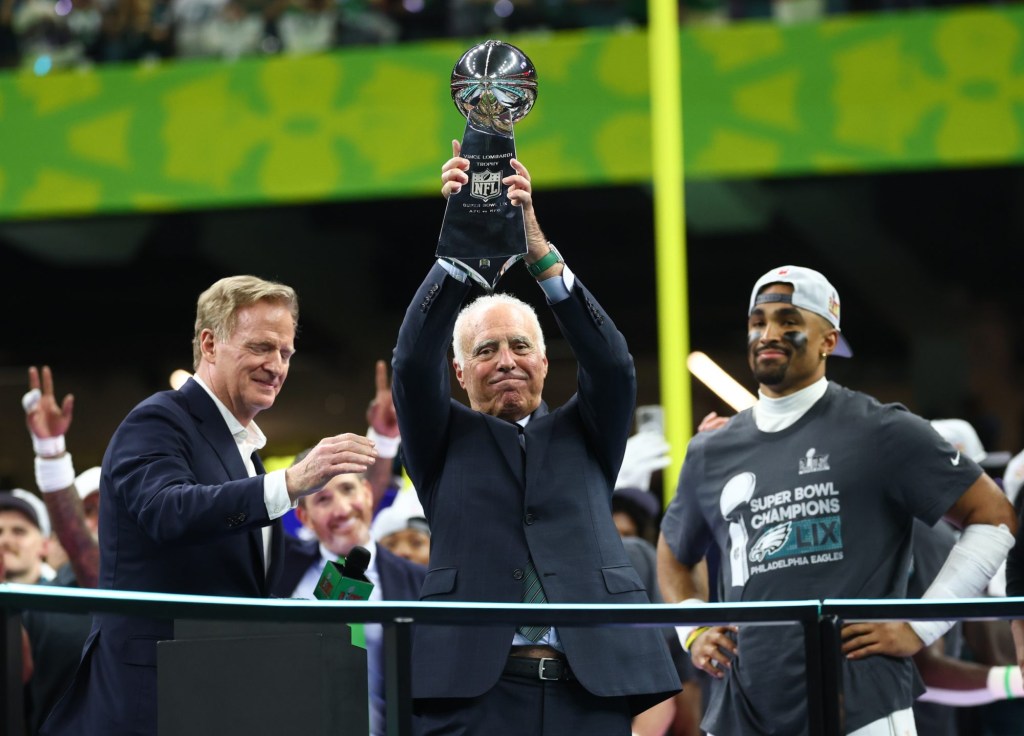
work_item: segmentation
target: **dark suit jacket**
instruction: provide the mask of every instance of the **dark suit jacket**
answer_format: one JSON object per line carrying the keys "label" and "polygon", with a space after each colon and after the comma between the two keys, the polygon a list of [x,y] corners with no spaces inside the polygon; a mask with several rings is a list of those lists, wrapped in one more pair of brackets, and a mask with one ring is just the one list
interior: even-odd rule
{"label": "dark suit jacket", "polygon": [[[100,518],[100,589],[253,597],[267,597],[283,551],[280,524],[274,523],[269,576],[264,574],[262,528],[270,523],[264,500],[262,476],[248,477],[234,440],[214,402],[200,385],[191,379],[178,391],[158,392],[135,407],[112,436],[102,463]],[[173,638],[173,622],[103,614],[96,615],[75,680],[44,726],[43,733],[87,735],[156,734],[156,642]],[[254,454],[255,467],[260,475],[264,468]]]}
{"label": "dark suit jacket", "polygon": [[[542,405],[527,424],[525,468],[515,425],[470,409],[451,398],[447,353],[455,318],[470,289],[435,265],[413,299],[400,331],[393,362],[393,389],[407,467],[431,526],[431,559],[422,594],[422,600],[520,602],[522,570],[532,556],[550,602],[647,603],[648,597],[622,546],[611,516],[610,498],[628,434],[635,400],[635,373],[624,339],[578,279],[569,298],[551,307],[563,335],[569,342],[578,361],[578,392],[564,405],[550,412]],[[560,627],[558,632],[567,657],[580,683],[595,696],[628,696],[636,713],[680,688],[662,636],[652,629]],[[476,697],[496,684],[509,653],[515,626],[420,627],[414,640],[413,693],[416,698]]]}

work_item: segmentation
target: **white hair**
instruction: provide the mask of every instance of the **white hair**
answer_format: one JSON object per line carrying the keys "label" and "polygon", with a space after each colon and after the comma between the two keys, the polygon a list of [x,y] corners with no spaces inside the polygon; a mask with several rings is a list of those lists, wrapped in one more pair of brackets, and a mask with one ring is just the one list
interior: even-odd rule
{"label": "white hair", "polygon": [[463,308],[459,314],[454,325],[453,334],[453,346],[454,360],[460,367],[465,365],[466,355],[464,342],[469,336],[470,330],[476,331],[481,317],[489,310],[498,306],[509,306],[519,311],[530,325],[534,328],[537,338],[537,346],[541,355],[546,355],[546,347],[542,330],[535,310],[531,305],[513,296],[503,293],[495,293],[479,297]]}

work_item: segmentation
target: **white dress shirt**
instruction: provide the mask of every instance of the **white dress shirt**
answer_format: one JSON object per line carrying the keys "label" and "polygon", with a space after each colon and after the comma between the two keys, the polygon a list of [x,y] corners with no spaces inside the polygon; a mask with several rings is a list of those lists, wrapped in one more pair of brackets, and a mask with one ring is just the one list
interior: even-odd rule
{"label": "white dress shirt", "polygon": [[[198,376],[194,374],[193,379],[205,390],[215,403],[234,439],[240,455],[249,477],[253,477],[257,475],[251,455],[266,446],[266,438],[255,422],[251,421],[247,427],[243,427],[226,406]],[[282,516],[294,506],[288,495],[285,476],[285,468],[264,474],[264,501],[271,521]],[[264,574],[269,567],[272,527],[268,525],[262,528],[264,551]]]}

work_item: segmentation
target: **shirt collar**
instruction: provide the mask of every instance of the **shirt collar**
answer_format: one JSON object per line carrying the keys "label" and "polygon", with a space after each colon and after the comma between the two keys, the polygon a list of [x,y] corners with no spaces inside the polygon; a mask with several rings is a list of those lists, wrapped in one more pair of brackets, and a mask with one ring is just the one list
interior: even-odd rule
{"label": "shirt collar", "polygon": [[244,442],[256,450],[262,449],[266,444],[267,440],[265,436],[253,420],[244,428],[237,419],[226,406],[203,381],[197,374],[193,374],[193,379],[204,389],[214,402],[237,444]]}
{"label": "shirt collar", "polygon": [[796,421],[819,400],[825,395],[828,387],[828,380],[824,376],[817,381],[806,387],[786,396],[775,398],[766,396],[763,392],[759,391],[759,399],[754,408],[754,414],[759,428],[770,426],[780,429]]}

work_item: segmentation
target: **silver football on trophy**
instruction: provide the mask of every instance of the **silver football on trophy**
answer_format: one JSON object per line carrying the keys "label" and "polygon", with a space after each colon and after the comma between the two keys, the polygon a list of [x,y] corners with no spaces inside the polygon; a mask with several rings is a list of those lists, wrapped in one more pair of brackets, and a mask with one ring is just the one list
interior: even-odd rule
{"label": "silver football on trophy", "polygon": [[510,44],[495,40],[488,40],[466,51],[456,64],[451,75],[451,96],[457,107],[470,124],[483,131],[508,136],[512,135],[512,126],[527,115],[535,103],[537,92],[537,74],[533,63],[520,49]]}

